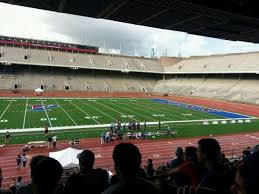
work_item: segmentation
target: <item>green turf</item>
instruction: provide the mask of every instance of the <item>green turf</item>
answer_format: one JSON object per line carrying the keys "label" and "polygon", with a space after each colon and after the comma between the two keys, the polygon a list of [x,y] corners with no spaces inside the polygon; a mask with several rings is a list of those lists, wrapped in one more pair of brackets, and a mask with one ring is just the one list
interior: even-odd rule
{"label": "green turf", "polygon": [[[121,122],[138,121],[142,122],[146,121],[149,122],[161,120],[162,121],[196,120],[205,119],[213,119],[222,118],[222,117],[211,115],[210,114],[186,109],[173,106],[165,105],[152,101],[149,99],[0,99],[0,129],[9,129],[38,128],[43,127],[46,123],[52,127],[68,126],[87,125],[91,125],[108,124],[114,122],[119,118]],[[32,105],[38,105],[47,106],[53,104],[58,105],[59,107],[50,109],[46,111],[31,111]],[[190,114],[189,116],[183,114]]]}
{"label": "green turf", "polygon": [[[88,125],[96,125],[113,123],[120,119],[121,122],[138,121],[142,122],[172,121],[197,120],[210,119],[225,119],[222,117],[209,114],[205,112],[200,112],[179,107],[163,104],[146,99],[125,98],[115,99],[108,98],[90,99],[46,99],[26,98],[14,99],[11,98],[7,99],[0,99],[0,129],[13,129],[42,128],[42,132],[13,133],[11,143],[25,143],[29,141],[44,140],[43,131],[43,127],[46,123],[50,126],[55,127],[73,126]],[[201,136],[213,134],[227,134],[252,131],[259,130],[259,121],[254,119],[251,123],[229,124],[222,124],[205,126],[201,123],[173,124],[165,124],[161,125],[161,130],[165,130],[169,127],[178,133],[173,137],[186,137]],[[56,131],[59,139],[85,138],[94,137],[100,137],[101,131],[107,130],[104,128],[93,128],[91,129],[73,129],[60,131]],[[50,109],[46,111],[31,111],[32,105],[42,105],[47,106],[55,103],[59,107]],[[158,131],[158,125],[148,126],[148,131]],[[0,141],[3,142],[3,134]],[[165,138],[163,136],[154,138]]]}

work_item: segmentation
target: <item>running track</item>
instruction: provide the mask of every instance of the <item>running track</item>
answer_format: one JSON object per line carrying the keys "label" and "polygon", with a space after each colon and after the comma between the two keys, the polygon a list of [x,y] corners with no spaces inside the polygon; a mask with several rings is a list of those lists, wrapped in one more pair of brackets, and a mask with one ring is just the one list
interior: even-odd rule
{"label": "running track", "polygon": [[[197,142],[200,138],[186,138],[184,139],[178,139],[156,140],[153,141],[149,140],[132,140],[131,142],[138,146],[142,154],[142,164],[144,165],[148,157],[151,157],[153,159],[155,167],[159,165],[164,164],[170,159],[174,156],[174,152],[179,145],[183,147],[193,145],[197,146]],[[0,148],[0,166],[3,171],[3,175],[4,179],[3,184],[5,186],[9,186],[13,182],[11,177],[16,177],[21,175],[25,181],[30,181],[30,176],[29,165],[24,169],[16,169],[16,157],[21,151],[22,145],[11,145],[4,148]],[[243,149],[249,146],[252,147],[255,145],[259,144],[259,132],[255,133],[218,136],[214,137],[219,141],[223,151],[228,157],[235,156],[241,156]],[[97,158],[96,159],[95,166],[107,169],[113,171],[112,151],[116,142],[109,144],[104,145],[100,145],[100,139],[87,139],[85,140],[81,140],[80,145],[80,149],[90,149],[97,155],[102,156]],[[29,158],[39,154],[48,155],[48,150],[44,148],[29,152],[28,155]],[[58,150],[64,149],[68,147],[68,141],[59,141],[58,144]]]}

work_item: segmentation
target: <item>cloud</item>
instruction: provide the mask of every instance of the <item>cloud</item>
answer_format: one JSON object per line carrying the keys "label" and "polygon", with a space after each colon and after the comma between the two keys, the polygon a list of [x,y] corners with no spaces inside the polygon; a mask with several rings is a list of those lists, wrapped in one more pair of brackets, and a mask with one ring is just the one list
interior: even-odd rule
{"label": "cloud", "polygon": [[202,55],[206,55],[222,53],[238,52],[259,51],[259,45],[257,44],[229,41],[192,35],[181,32],[157,29],[148,27],[134,25],[100,19],[96,19],[53,12],[0,3],[0,18],[4,18],[1,22],[0,34],[4,35],[57,41],[92,45],[100,47],[102,51],[110,51],[127,55],[132,55],[136,54],[140,56],[151,56],[151,49],[154,48],[156,55],[161,56],[167,52],[168,56],[177,56],[180,50],[182,56]]}

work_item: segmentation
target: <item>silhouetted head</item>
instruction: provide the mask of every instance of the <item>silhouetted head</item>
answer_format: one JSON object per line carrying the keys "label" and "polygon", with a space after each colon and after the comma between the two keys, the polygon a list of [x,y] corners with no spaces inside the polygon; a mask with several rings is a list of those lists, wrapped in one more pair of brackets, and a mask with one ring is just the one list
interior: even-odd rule
{"label": "silhouetted head", "polygon": [[39,194],[52,193],[56,190],[57,187],[63,172],[63,169],[60,163],[56,160],[52,158],[44,156],[40,156],[36,158],[34,157],[31,162],[31,172],[32,184],[34,192]]}
{"label": "silhouetted head", "polygon": [[141,162],[141,155],[139,149],[134,145],[130,143],[121,143],[117,145],[116,145],[113,152],[113,157],[115,168],[116,173],[120,175],[125,178],[128,178],[135,177],[140,168]]}
{"label": "silhouetted head", "polygon": [[80,169],[83,171],[88,170],[92,170],[93,168],[94,163],[95,159],[95,155],[92,151],[88,150],[85,150],[79,154],[78,154],[77,158],[78,157]]}
{"label": "silhouetted head", "polygon": [[175,150],[175,155],[178,157],[183,157],[183,151],[182,147],[177,147],[176,152]]}
{"label": "silhouetted head", "polygon": [[259,182],[259,152],[255,152],[246,158],[241,165],[240,165],[236,174],[235,181],[235,185],[233,185],[231,189],[234,194],[252,194],[259,193],[258,180]]}
{"label": "silhouetted head", "polygon": [[193,146],[189,146],[185,148],[184,159],[185,161],[189,161],[196,162],[198,161],[197,150],[199,150],[195,147]]}
{"label": "silhouetted head", "polygon": [[219,157],[221,152],[221,149],[219,144],[218,141],[212,138],[205,138],[200,140],[199,139],[198,146],[198,158],[200,162],[205,163],[205,162],[216,163],[219,161]]}

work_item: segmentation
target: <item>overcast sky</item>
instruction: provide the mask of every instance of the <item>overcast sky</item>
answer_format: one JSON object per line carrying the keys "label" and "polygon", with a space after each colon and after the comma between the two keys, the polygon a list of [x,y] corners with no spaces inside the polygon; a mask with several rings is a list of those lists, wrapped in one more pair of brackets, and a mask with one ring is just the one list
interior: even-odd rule
{"label": "overcast sky", "polygon": [[177,56],[180,52],[182,56],[204,55],[224,53],[246,52],[253,51],[259,51],[259,45],[250,43],[229,41],[192,35],[181,32],[164,30],[140,26],[134,25],[99,19],[95,19],[84,17],[76,16],[60,13],[46,11],[35,9],[0,3],[0,16],[1,20],[0,29],[0,35],[12,36],[39,39],[85,44],[99,46],[103,52],[108,52],[112,49],[117,50],[121,50],[121,54],[144,56],[150,56],[151,52],[151,47],[155,49],[156,55],[160,56],[165,54],[166,50],[168,56]]}

